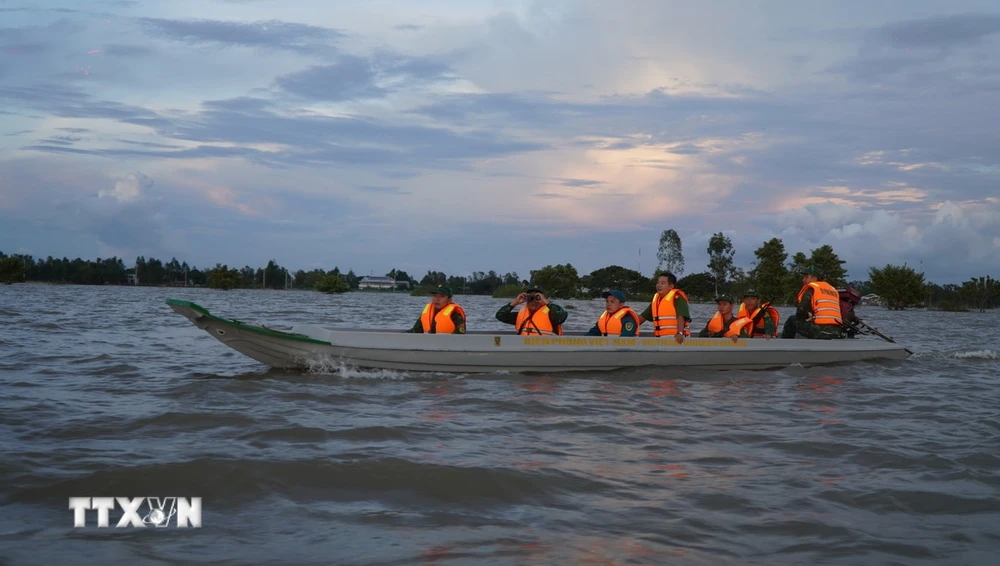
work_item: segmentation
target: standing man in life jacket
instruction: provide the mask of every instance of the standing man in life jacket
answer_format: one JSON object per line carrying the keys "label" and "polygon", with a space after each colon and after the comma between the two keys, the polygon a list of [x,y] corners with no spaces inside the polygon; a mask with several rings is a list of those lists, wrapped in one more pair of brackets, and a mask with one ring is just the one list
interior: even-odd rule
{"label": "standing man in life jacket", "polygon": [[[550,336],[563,334],[562,326],[568,317],[567,311],[557,304],[548,301],[541,289],[534,287],[530,287],[509,303],[502,306],[496,313],[496,318],[501,322],[514,325],[517,333],[521,335],[535,335]],[[527,306],[516,313],[512,311],[516,306],[523,303]]]}
{"label": "standing man in life jacket", "polygon": [[649,306],[642,312],[639,318],[639,324],[649,321],[653,322],[653,337],[674,337],[678,344],[683,343],[684,339],[690,335],[690,321],[689,306],[686,294],[676,287],[677,279],[671,272],[664,272],[657,276],[656,283],[656,291]]}
{"label": "standing man in life jacket", "polygon": [[764,313],[760,312],[761,307],[759,294],[755,290],[750,290],[744,294],[743,301],[740,306],[736,318],[742,318],[757,319],[756,323],[753,328],[751,337],[762,337],[766,339],[777,337],[778,333],[777,329],[779,325],[780,315],[776,309],[768,304],[764,308]]}
{"label": "standing man in life jacket", "polygon": [[802,282],[803,286],[797,296],[797,307],[795,315],[787,320],[782,333],[782,338],[795,338],[797,334],[809,339],[837,339],[846,338],[846,333],[843,328],[839,294],[833,286],[826,282],[819,280],[817,267],[810,265],[803,272]]}
{"label": "standing man in life jacket", "polygon": [[624,293],[619,290],[610,290],[601,294],[606,299],[606,309],[595,325],[588,331],[587,336],[610,336],[633,337],[639,335],[639,316],[629,307],[625,305],[626,299]]}
{"label": "standing man in life jacket", "polygon": [[726,337],[735,342],[741,337],[751,337],[749,332],[751,320],[745,317],[741,318],[735,317],[732,312],[734,304],[733,298],[729,295],[716,296],[717,312],[700,333],[698,337]]}
{"label": "standing man in life jacket", "polygon": [[421,315],[408,333],[451,334],[466,334],[466,317],[464,311],[459,305],[452,302],[452,288],[447,286],[439,286],[432,291],[432,300],[425,307]]}

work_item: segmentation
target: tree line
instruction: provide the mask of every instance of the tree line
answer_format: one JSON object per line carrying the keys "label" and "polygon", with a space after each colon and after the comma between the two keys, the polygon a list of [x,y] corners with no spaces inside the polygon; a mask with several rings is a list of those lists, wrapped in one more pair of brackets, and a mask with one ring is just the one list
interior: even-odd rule
{"label": "tree line", "polygon": [[[658,265],[652,277],[616,264],[581,275],[572,264],[547,265],[522,278],[515,272],[478,271],[466,276],[429,271],[419,279],[402,270],[392,269],[384,275],[395,280],[398,289],[407,288],[413,295],[426,295],[436,286],[449,285],[456,294],[513,297],[529,285],[541,287],[551,298],[572,299],[598,298],[604,289],[623,289],[634,305],[649,301],[655,290],[655,278],[667,270],[678,277],[678,286],[695,302],[709,302],[724,292],[738,298],[751,289],[755,289],[763,300],[779,305],[793,305],[801,285],[801,269],[815,265],[822,279],[839,288],[850,284],[863,295],[877,294],[885,307],[898,309],[919,306],[948,310],[985,309],[1000,306],[1000,282],[988,276],[974,278],[959,284],[938,285],[924,281],[924,275],[907,266],[870,267],[867,279],[849,281],[841,260],[830,245],[823,245],[805,253],[788,254],[781,239],[771,238],[754,251],[755,260],[748,270],[734,265],[735,250],[731,239],[719,231],[710,238],[707,249],[709,260],[704,271],[686,274],[681,237],[672,229],[662,232],[657,253]],[[222,289],[301,289],[335,293],[358,290],[363,278],[349,269],[345,274],[339,268],[290,271],[271,259],[265,267],[237,269],[221,263],[203,270],[173,258],[169,261],[139,256],[130,268],[118,257],[94,260],[47,258],[41,261],[25,255],[6,255],[0,251],[0,283],[30,281],[92,285],[201,286]]]}

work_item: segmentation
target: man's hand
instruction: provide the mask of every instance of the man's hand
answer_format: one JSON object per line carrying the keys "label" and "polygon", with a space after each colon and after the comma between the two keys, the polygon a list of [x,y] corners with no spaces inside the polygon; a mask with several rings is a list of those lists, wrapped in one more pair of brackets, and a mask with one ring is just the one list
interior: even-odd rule
{"label": "man's hand", "polygon": [[526,302],[526,293],[522,292],[510,303],[512,307],[520,304]]}
{"label": "man's hand", "polygon": [[738,335],[734,335],[730,337],[733,343],[735,343],[738,341],[739,337]]}
{"label": "man's hand", "polygon": [[679,332],[675,334],[675,339],[678,344],[682,344],[684,342],[684,338],[685,338],[683,333]]}

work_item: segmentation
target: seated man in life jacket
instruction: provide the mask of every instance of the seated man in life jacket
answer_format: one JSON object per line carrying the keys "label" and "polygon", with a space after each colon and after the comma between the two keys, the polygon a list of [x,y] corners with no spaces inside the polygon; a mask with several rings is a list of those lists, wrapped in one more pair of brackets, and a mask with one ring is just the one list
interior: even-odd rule
{"label": "seated man in life jacket", "polygon": [[783,328],[782,338],[796,338],[796,334],[809,339],[840,339],[848,337],[842,325],[842,317],[840,303],[840,295],[834,287],[827,282],[818,280],[819,270],[811,264],[803,270],[802,287],[797,296],[797,307],[795,316],[789,318]]}
{"label": "seated man in life jacket", "polygon": [[633,337],[639,335],[639,316],[629,307],[625,305],[626,298],[623,292],[619,290],[610,290],[601,294],[606,299],[606,309],[595,325],[588,331],[587,336],[612,336]]}
{"label": "seated man in life jacket", "polygon": [[[539,287],[530,287],[525,292],[521,293],[508,304],[503,305],[496,313],[496,318],[503,323],[515,325],[516,333],[522,335],[542,335],[547,336],[563,334],[562,326],[568,317],[567,311],[557,304],[549,302]],[[523,303],[527,306],[516,313],[512,311],[516,306]]]}
{"label": "seated man in life jacket", "polygon": [[735,342],[741,337],[750,337],[749,329],[751,320],[745,317],[741,318],[735,317],[732,312],[734,301],[730,295],[722,295],[716,298],[717,311],[713,317],[699,334],[700,337],[726,337]]}
{"label": "seated man in life jacket", "polygon": [[439,286],[432,291],[432,300],[425,307],[422,313],[412,328],[406,332],[411,333],[425,333],[434,334],[439,333],[466,334],[466,317],[464,311],[459,305],[452,302],[452,289],[447,286]]}
{"label": "seated man in life jacket", "polygon": [[748,318],[752,320],[757,319],[752,330],[751,337],[761,337],[769,339],[778,335],[777,329],[780,319],[780,315],[777,310],[768,303],[763,306],[763,313],[761,310],[760,296],[755,290],[750,290],[745,293],[737,314],[736,318]]}

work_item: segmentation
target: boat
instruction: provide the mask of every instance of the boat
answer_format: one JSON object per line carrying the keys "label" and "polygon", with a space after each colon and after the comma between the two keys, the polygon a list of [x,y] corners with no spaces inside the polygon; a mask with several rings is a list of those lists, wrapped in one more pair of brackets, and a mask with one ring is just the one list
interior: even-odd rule
{"label": "boat", "polygon": [[709,369],[773,369],[797,364],[808,366],[868,360],[905,360],[912,353],[902,345],[887,341],[859,338],[835,340],[780,339],[738,339],[689,337],[680,345],[672,338],[655,338],[650,335],[632,338],[587,336],[583,333],[568,333],[558,336],[528,336],[499,331],[474,331],[464,334],[420,334],[389,330],[327,328],[314,325],[295,325],[286,331],[219,317],[191,301],[167,299],[166,303],[176,312],[227,346],[272,368],[307,368],[336,364],[357,368],[449,373],[550,372],[604,371],[643,367],[691,367]]}

